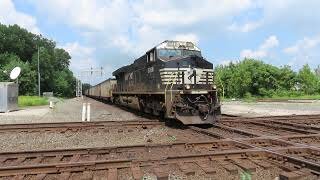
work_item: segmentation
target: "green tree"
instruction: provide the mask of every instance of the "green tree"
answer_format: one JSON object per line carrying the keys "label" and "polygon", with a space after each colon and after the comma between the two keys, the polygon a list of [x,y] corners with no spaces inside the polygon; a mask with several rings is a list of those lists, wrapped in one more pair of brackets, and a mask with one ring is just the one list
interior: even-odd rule
{"label": "green tree", "polygon": [[[60,72],[55,74],[56,77],[54,78],[55,92],[58,96],[63,96],[61,95],[68,97],[74,96],[75,92],[75,83],[76,79],[74,78],[72,73],[70,70],[66,69],[63,71],[58,71]],[[71,81],[71,85],[70,83]]]}
{"label": "green tree", "polygon": [[317,76],[320,77],[320,66],[319,64],[315,70]]}
{"label": "green tree", "polygon": [[3,71],[5,71],[0,77],[1,81],[11,81],[9,75],[11,71],[13,68],[18,66],[19,67],[22,69],[20,76],[18,77],[19,87],[19,92],[20,94],[29,95],[34,94],[35,89],[35,85],[36,79],[35,80],[36,74],[36,72],[32,70],[29,62],[22,62],[18,56],[14,55],[8,55],[7,53],[6,58],[6,59],[10,62],[3,66]]}
{"label": "green tree", "polygon": [[279,80],[279,86],[281,90],[294,90],[294,87],[297,83],[297,73],[294,72],[291,68],[291,67],[286,65],[280,69]]}
{"label": "green tree", "polygon": [[302,91],[307,94],[310,95],[317,93],[319,85],[319,79],[316,75],[311,69],[307,63],[306,65],[304,65],[302,69],[299,71],[298,76],[298,81],[300,85]]}
{"label": "green tree", "polygon": [[225,96],[228,97],[237,97],[241,98],[245,96],[248,96],[271,97],[278,94],[278,93],[284,95],[291,94],[288,92],[294,91],[294,88],[297,83],[297,75],[289,66],[285,66],[281,68],[268,64],[258,60],[252,59],[245,59],[237,63],[231,63],[228,65],[220,65],[215,68],[216,77],[216,81],[219,88],[224,88]]}
{"label": "green tree", "polygon": [[84,92],[88,89],[90,89],[91,85],[87,83],[83,83],[85,84],[82,84],[82,94],[84,94]]}
{"label": "green tree", "polygon": [[[23,74],[29,79],[22,80],[24,83],[20,85],[20,94],[36,94],[37,90],[38,54],[38,49],[40,49],[40,62],[41,84],[41,92],[48,91],[53,91],[56,95],[63,96],[70,96],[74,95],[74,80],[73,75],[69,68],[71,56],[64,49],[56,48],[56,43],[40,35],[33,34],[22,28],[17,25],[8,26],[0,24],[0,70],[5,68],[9,69],[13,66],[21,66]],[[0,74],[0,80],[6,80],[6,74],[1,71]]]}

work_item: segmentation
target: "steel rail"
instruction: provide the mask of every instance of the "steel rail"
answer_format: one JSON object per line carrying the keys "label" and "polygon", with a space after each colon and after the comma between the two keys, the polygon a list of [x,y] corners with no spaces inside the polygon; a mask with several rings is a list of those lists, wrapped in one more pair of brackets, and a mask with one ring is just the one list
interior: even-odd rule
{"label": "steel rail", "polygon": [[23,124],[12,124],[0,125],[0,132],[19,131],[33,131],[37,130],[42,131],[60,129],[72,129],[91,128],[96,128],[100,127],[109,128],[107,127],[113,128],[119,126],[117,127],[144,126],[153,126],[164,125],[164,123],[155,121],[122,121],[124,122],[118,121],[98,121],[94,122],[76,122],[54,123],[45,123]]}

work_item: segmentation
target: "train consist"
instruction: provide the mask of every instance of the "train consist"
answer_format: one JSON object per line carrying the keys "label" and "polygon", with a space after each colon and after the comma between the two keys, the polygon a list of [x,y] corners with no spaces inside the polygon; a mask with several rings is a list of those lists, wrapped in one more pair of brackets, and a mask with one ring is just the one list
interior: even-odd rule
{"label": "train consist", "polygon": [[165,41],[151,49],[131,64],[120,68],[113,72],[114,79],[109,79],[85,91],[85,95],[97,99],[107,101],[134,109],[166,118],[179,120],[184,124],[212,124],[220,119],[221,113],[221,108],[216,87],[214,83],[214,79],[213,64],[202,57],[200,49],[191,42],[173,41]]}

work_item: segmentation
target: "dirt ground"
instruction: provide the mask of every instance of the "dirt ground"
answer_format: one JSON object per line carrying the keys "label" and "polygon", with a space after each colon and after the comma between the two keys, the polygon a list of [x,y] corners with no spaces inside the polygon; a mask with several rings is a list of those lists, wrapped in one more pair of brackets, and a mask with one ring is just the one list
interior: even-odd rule
{"label": "dirt ground", "polygon": [[20,110],[7,113],[0,113],[0,124],[17,123],[35,123],[58,122],[72,122],[81,121],[82,111],[82,107],[83,103],[91,103],[91,121],[102,121],[100,120],[108,121],[127,121],[134,120],[142,117],[139,117],[135,114],[124,110],[112,105],[102,103],[89,98],[83,97],[85,98],[76,98],[59,101],[56,103],[53,109],[49,108],[49,106],[28,107],[20,109]]}
{"label": "dirt ground", "polygon": [[[178,142],[188,142],[198,140],[212,140],[212,137],[206,136],[202,134],[198,136],[191,133],[191,131],[178,129],[166,126],[160,126],[147,129],[138,129],[131,131],[118,131],[116,128],[109,131],[98,131],[94,129],[85,131],[51,132],[35,132],[1,133],[0,140],[0,152],[7,152],[33,150],[41,150],[70,148],[103,147],[118,146],[167,143]],[[87,98],[75,98],[58,102],[52,110],[47,106],[25,108],[21,110],[13,112],[0,114],[0,123],[6,124],[11,123],[27,123],[50,122],[62,122],[81,121],[81,112],[83,103],[91,103],[92,121],[126,121],[142,119],[142,117],[115,106],[106,104]],[[320,114],[320,101],[294,102],[269,102],[249,103],[233,101],[231,102],[224,102],[222,105],[222,113],[231,115],[248,116],[290,115],[291,114]],[[217,171],[214,177],[208,175],[197,174],[187,177],[178,173],[179,168],[172,168],[172,172],[168,179],[239,179],[241,174],[237,174],[231,175],[224,170],[223,167],[213,164]],[[275,167],[267,170],[261,170],[257,169],[252,175],[252,179],[278,179],[279,170]],[[120,169],[118,179],[132,179],[130,175],[126,177],[126,173],[130,170],[124,169],[122,174]],[[147,175],[145,179],[153,179],[154,175]]]}
{"label": "dirt ground", "polygon": [[[28,123],[51,122],[62,122],[81,121],[82,103],[91,103],[91,120],[94,121],[123,121],[134,120],[140,118],[135,114],[119,108],[113,105],[105,104],[86,97],[82,98],[74,98],[56,102],[55,108],[51,109],[47,106],[32,107],[22,108],[21,110],[7,113],[0,113],[0,124],[17,123]],[[222,102],[222,112],[223,114],[239,116],[250,117],[268,116],[291,115],[320,114],[320,101],[303,101],[281,102],[260,102],[252,103],[236,101],[229,101],[227,102]]]}
{"label": "dirt ground", "polygon": [[278,102],[249,102],[233,101],[223,102],[222,105],[222,112],[223,114],[239,116],[248,117],[272,116],[291,115],[301,115],[316,114],[320,114],[320,101],[306,100],[302,101],[298,101]]}

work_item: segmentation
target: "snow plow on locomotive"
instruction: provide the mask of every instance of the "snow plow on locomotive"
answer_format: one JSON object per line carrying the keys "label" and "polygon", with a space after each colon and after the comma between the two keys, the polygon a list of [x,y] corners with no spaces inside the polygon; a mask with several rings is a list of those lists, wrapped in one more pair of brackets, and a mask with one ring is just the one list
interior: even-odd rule
{"label": "snow plow on locomotive", "polygon": [[[187,125],[190,124],[212,124],[220,119],[221,112],[217,89],[214,83],[214,78],[213,65],[202,57],[200,49],[190,42],[174,41],[166,41],[146,52],[146,54],[137,59],[130,65],[122,67],[112,73],[116,78],[116,84],[112,88],[112,92],[110,96],[110,100],[114,103],[158,116],[171,119],[176,119]],[[108,91],[107,89],[95,86],[98,90],[92,91],[91,89],[85,93],[87,95],[96,98],[108,99],[108,97],[101,97],[101,91]],[[89,93],[100,91],[100,95]]]}

